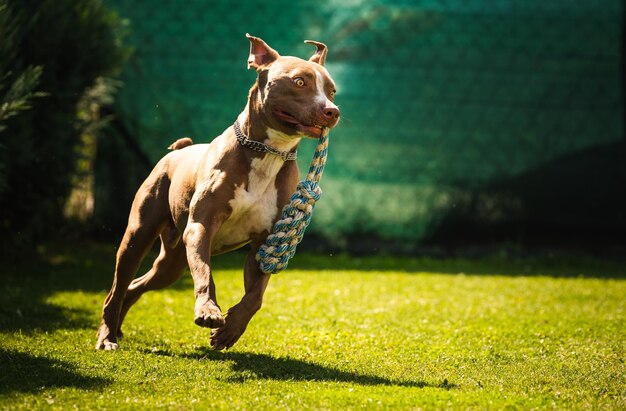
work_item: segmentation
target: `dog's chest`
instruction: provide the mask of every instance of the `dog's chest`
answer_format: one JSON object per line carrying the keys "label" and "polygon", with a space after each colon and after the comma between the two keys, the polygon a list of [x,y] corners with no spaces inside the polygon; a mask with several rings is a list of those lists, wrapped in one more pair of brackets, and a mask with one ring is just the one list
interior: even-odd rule
{"label": "dog's chest", "polygon": [[251,164],[251,168],[246,183],[236,186],[234,192],[234,197],[229,202],[232,212],[230,216],[224,223],[214,238],[213,249],[217,250],[249,241],[251,233],[259,233],[265,230],[270,231],[277,212],[277,201],[276,176],[284,163],[280,158],[272,155],[267,155],[262,158],[254,159]]}

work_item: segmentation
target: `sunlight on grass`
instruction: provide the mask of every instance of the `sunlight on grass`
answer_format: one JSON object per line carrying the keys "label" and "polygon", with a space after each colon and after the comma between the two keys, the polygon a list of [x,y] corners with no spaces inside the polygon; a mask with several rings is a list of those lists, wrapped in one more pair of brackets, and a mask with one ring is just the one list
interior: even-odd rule
{"label": "sunlight on grass", "polygon": [[[239,409],[465,408],[623,408],[626,404],[626,328],[626,284],[622,273],[597,275],[591,271],[572,277],[542,274],[540,265],[529,275],[512,274],[514,266],[481,261],[461,263],[467,275],[451,269],[450,262],[434,263],[410,259],[363,259],[359,262],[307,255],[296,266],[272,278],[262,310],[255,316],[241,340],[228,352],[214,352],[209,345],[209,331],[193,325],[193,291],[188,275],[172,288],[146,294],[130,312],[124,326],[125,336],[117,353],[93,351],[102,300],[110,282],[108,261],[95,258],[90,269],[95,279],[74,285],[70,280],[81,269],[80,261],[54,267],[42,289],[28,289],[29,276],[9,276],[3,287],[13,290],[10,306],[3,302],[0,320],[0,354],[4,370],[0,378],[0,405],[4,408],[136,408],[151,407]],[[243,290],[241,271],[228,262],[222,270],[218,259],[216,275],[219,302],[224,309],[237,302]]]}

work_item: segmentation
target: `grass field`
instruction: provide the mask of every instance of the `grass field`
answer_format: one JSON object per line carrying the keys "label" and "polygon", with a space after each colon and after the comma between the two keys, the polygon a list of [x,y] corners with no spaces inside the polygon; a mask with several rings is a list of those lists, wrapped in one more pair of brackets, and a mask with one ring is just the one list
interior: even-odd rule
{"label": "grass field", "polygon": [[[0,407],[5,409],[144,408],[252,410],[275,409],[535,409],[626,409],[626,266],[576,257],[546,257],[522,260],[491,257],[472,261],[368,257],[297,255],[288,270],[272,278],[262,310],[256,315],[241,340],[227,353],[209,349],[209,331],[193,325],[193,293],[189,274],[170,289],[146,294],[129,313],[124,329],[126,336],[117,352],[97,352],[93,349],[101,304],[112,278],[113,247],[92,245],[41,249],[40,256],[17,266],[3,268],[0,305]],[[241,253],[214,260],[218,294],[222,308],[235,304],[242,294]]]}

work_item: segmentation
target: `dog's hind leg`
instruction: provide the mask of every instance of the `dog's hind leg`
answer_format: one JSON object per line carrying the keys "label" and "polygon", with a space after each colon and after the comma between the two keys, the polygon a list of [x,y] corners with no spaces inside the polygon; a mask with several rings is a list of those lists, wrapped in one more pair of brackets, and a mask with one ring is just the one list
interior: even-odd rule
{"label": "dog's hind leg", "polygon": [[133,230],[129,227],[125,234],[117,254],[117,258],[113,284],[111,289],[104,302],[101,325],[98,331],[98,336],[96,349],[100,349],[109,350],[117,348],[117,334],[122,304],[127,290],[144,256],[156,238],[158,232],[145,227],[139,227]]}
{"label": "dog's hind leg", "polygon": [[152,267],[147,273],[131,282],[123,301],[118,326],[117,338],[122,337],[121,326],[128,311],[131,307],[145,292],[165,288],[172,284],[180,277],[187,265],[185,246],[181,241],[174,244],[168,243],[168,229],[161,233],[161,247],[159,255],[155,260]]}
{"label": "dog's hind leg", "polygon": [[142,186],[136,196],[131,209],[128,225],[117,253],[116,264],[112,288],[106,298],[103,306],[102,319],[97,335],[96,349],[112,350],[117,348],[117,333],[119,328],[121,309],[127,290],[137,271],[141,262],[157,237],[166,226],[169,216],[169,210],[167,200],[167,182],[163,181],[162,175],[150,176]]}

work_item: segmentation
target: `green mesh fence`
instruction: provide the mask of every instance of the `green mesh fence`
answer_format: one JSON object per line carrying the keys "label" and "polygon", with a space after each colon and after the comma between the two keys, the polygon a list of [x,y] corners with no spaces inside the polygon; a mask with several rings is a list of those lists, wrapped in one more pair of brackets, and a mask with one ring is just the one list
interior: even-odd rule
{"label": "green mesh fence", "polygon": [[[456,238],[520,239],[537,234],[593,233],[618,237],[626,231],[626,152],[624,145],[622,85],[620,72],[623,2],[615,0],[581,1],[564,0],[388,1],[186,1],[108,0],[109,4],[130,21],[130,38],[136,52],[123,73],[124,86],[119,95],[116,112],[141,150],[154,163],[166,152],[165,148],[176,138],[190,136],[197,142],[208,142],[230,125],[243,107],[256,73],[245,70],[249,46],[245,32],[261,37],[282,54],[308,57],[314,50],[301,42],[308,38],[325,42],[329,47],[327,67],[339,86],[336,101],[342,109],[342,122],[330,135],[330,154],[322,186],[324,194],[308,231],[341,245],[373,238],[409,248],[423,241]],[[315,143],[301,144],[301,171],[308,165]]]}

